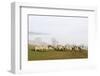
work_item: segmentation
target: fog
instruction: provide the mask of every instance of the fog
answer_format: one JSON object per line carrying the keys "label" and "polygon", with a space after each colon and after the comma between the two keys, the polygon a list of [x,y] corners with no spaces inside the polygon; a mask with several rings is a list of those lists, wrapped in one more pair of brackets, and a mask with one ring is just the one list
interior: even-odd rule
{"label": "fog", "polygon": [[42,40],[43,41],[49,43],[51,43],[51,39],[54,38],[60,43],[63,44],[82,44],[87,45],[88,43],[88,18],[78,17],[62,17],[46,16],[37,16],[31,15],[33,16],[29,16],[29,41],[30,41],[34,40],[33,41],[37,38],[41,38]]}

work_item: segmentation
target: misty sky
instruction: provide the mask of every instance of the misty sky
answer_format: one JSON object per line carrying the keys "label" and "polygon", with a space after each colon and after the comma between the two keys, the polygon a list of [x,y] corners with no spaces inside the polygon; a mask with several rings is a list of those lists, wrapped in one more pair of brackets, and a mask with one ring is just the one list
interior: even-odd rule
{"label": "misty sky", "polygon": [[51,39],[52,37],[57,39],[59,42],[63,43],[67,42],[65,43],[69,43],[82,44],[87,45],[88,39],[88,18],[72,17],[62,17],[46,16],[36,16],[32,15],[34,16],[29,16],[29,40],[34,40],[34,38],[39,37],[40,37],[44,40],[48,42],[50,41],[50,37]]}

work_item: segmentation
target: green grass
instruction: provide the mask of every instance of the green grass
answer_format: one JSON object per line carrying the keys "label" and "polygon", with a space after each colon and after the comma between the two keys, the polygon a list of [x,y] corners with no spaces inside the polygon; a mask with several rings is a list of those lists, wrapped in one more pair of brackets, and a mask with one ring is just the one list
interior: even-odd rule
{"label": "green grass", "polygon": [[78,59],[83,58],[88,58],[88,51],[87,50],[77,51],[73,51],[75,50],[71,51],[70,50],[62,51],[57,51],[53,50],[45,51],[38,52],[40,51],[34,51],[30,50],[32,49],[32,47],[28,47],[28,59],[29,61],[38,60],[47,60],[60,59],[76,59],[80,58]]}

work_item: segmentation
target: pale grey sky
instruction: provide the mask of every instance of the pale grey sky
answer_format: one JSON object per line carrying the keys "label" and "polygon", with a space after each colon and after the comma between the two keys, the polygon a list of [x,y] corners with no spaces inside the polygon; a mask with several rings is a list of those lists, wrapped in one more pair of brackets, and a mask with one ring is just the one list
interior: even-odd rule
{"label": "pale grey sky", "polygon": [[63,42],[71,43],[82,44],[86,44],[87,46],[88,38],[88,18],[72,17],[62,17],[46,16],[36,16],[32,15],[34,16],[29,16],[29,33],[30,31],[29,36],[29,40],[31,40],[35,38],[36,37],[42,37],[43,39],[49,41],[47,40],[53,37],[55,38],[60,42],[65,43]]}

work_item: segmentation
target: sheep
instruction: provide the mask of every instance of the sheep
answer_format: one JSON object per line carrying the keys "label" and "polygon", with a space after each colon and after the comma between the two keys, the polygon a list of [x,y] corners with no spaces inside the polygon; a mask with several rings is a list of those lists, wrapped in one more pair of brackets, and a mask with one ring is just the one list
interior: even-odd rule
{"label": "sheep", "polygon": [[43,52],[48,50],[48,47],[46,46],[41,46],[37,45],[36,47],[35,45],[35,51]]}

